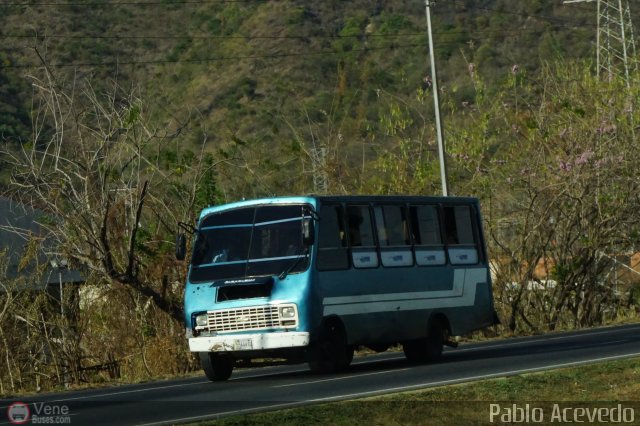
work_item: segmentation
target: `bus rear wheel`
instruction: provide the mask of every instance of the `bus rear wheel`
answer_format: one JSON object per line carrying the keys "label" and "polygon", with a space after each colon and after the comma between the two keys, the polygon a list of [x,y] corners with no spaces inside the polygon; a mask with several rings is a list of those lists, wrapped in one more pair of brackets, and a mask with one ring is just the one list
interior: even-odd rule
{"label": "bus rear wheel", "polygon": [[201,366],[207,378],[212,381],[225,381],[231,376],[234,366],[234,359],[229,355],[210,352],[200,352],[199,357]]}
{"label": "bus rear wheel", "polygon": [[352,361],[354,353],[354,347],[347,345],[346,336],[343,328],[340,324],[330,323],[322,326],[316,340],[308,347],[308,364],[311,371],[321,373],[327,373],[339,371],[346,369]]}
{"label": "bus rear wheel", "polygon": [[411,362],[421,363],[426,362],[434,362],[440,359],[443,350],[445,330],[440,320],[434,319],[430,322],[427,337],[404,342],[403,345],[403,350],[406,358]]}

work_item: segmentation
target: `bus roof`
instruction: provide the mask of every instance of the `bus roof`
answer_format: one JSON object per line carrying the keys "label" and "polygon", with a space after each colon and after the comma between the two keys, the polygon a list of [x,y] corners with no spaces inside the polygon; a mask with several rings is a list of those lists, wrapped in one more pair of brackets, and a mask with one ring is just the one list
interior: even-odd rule
{"label": "bus roof", "polygon": [[435,196],[401,195],[356,195],[352,196],[342,195],[337,195],[335,196],[316,196],[315,198],[323,202],[358,202],[369,203],[392,202],[396,203],[415,202],[428,202],[435,203],[447,201],[447,202],[462,203],[474,203],[478,201],[478,199],[473,197]]}
{"label": "bus roof", "polygon": [[288,196],[252,199],[217,205],[208,207],[202,210],[200,216],[201,218],[214,212],[244,207],[271,204],[309,204],[314,205],[332,202],[377,203],[409,203],[413,202],[434,203],[446,202],[467,204],[470,203],[478,203],[478,199],[474,197],[434,196],[398,195],[311,195],[302,196]]}

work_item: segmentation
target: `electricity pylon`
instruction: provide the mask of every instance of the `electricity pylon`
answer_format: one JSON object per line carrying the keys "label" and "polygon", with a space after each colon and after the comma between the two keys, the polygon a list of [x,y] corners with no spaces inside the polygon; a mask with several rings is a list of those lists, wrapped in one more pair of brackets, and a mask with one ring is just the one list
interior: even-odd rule
{"label": "electricity pylon", "polygon": [[310,151],[312,164],[313,178],[314,192],[318,194],[326,194],[328,187],[328,178],[326,170],[326,148],[322,147],[314,147]]}
{"label": "electricity pylon", "polygon": [[597,1],[597,76],[604,75],[610,82],[615,75],[623,74],[628,88],[631,86],[630,77],[633,72],[637,71],[636,49],[630,10],[628,0],[565,0],[563,4]]}

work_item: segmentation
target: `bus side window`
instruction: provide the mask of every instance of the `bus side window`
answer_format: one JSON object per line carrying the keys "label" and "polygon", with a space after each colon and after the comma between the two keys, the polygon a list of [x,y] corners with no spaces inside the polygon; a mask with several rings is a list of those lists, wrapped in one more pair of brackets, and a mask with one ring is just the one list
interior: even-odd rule
{"label": "bus side window", "polygon": [[368,206],[356,205],[347,206],[347,224],[349,236],[349,241],[351,248],[353,265],[357,268],[374,268],[379,265],[378,256],[373,231],[372,222]]}
{"label": "bus side window", "polygon": [[374,212],[381,253],[380,253],[382,265],[386,267],[407,266],[413,265],[413,256],[411,250],[406,207],[397,205],[388,205],[386,206],[375,206]]}
{"label": "bus side window", "polygon": [[322,271],[327,270],[340,270],[349,268],[349,262],[345,230],[344,225],[344,212],[342,206],[338,205],[323,205],[320,211],[319,234],[317,261],[317,268]]}
{"label": "bus side window", "polygon": [[422,266],[429,266],[442,265],[446,263],[446,257],[440,231],[440,224],[437,206],[433,205],[410,206],[411,230],[415,246],[414,251],[417,265]]}
{"label": "bus side window", "polygon": [[475,216],[472,213],[471,206],[444,206],[444,226],[447,243],[450,262],[454,265],[465,265],[478,263],[478,250],[472,221]]}

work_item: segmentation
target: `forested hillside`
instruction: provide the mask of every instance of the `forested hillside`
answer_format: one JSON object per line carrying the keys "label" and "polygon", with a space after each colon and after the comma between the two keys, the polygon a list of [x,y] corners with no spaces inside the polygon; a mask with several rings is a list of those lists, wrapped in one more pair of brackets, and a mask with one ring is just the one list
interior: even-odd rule
{"label": "forested hillside", "polygon": [[[182,305],[186,265],[176,261],[173,251],[178,221],[193,223],[202,206],[250,197],[311,193],[439,194],[440,186],[424,1],[284,1],[218,0],[38,1],[0,3],[0,193],[48,213],[41,224],[49,233],[48,257],[68,260],[70,268],[82,270],[88,283],[78,290],[76,323],[60,317],[46,294],[33,295],[2,275],[6,256],[0,255],[0,393],[56,387],[65,381],[139,380],[164,374],[181,374],[196,366],[185,346]],[[631,257],[638,251],[640,198],[638,135],[640,87],[632,50],[630,73],[600,73],[596,66],[596,3],[563,4],[560,0],[438,1],[431,11],[451,194],[480,197],[492,266],[495,303],[503,324],[496,333],[517,333],[592,326],[637,317],[640,287]],[[23,264],[36,258],[41,236],[27,234]],[[118,365],[108,374],[100,367]],[[640,4],[630,17],[640,17]]]}
{"label": "forested hillside", "polygon": [[[340,134],[342,154],[332,159],[351,159],[344,167],[362,166],[363,145],[368,158],[375,157],[378,144],[385,143],[378,120],[391,99],[412,100],[429,72],[424,1],[323,1],[316,3],[297,1],[162,1],[143,2],[52,2],[6,3],[0,7],[2,16],[3,62],[0,70],[3,136],[24,143],[30,134],[31,75],[41,75],[44,65],[67,90],[80,90],[89,83],[97,92],[112,91],[114,82],[125,93],[136,92],[152,119],[176,130],[188,122],[201,130],[182,137],[180,143],[197,150],[206,133],[207,151],[221,150],[235,158],[240,144],[243,157],[269,161],[249,165],[266,178],[260,182],[243,178],[224,189],[230,198],[287,190],[311,191],[310,180],[292,186],[287,177],[276,171],[307,149],[315,138],[324,143]],[[474,86],[467,73],[471,63],[486,81],[489,93],[508,77],[512,65],[518,65],[522,71],[534,75],[545,61],[594,58],[595,8],[588,5],[563,5],[558,1],[465,1],[440,2],[433,7],[434,37],[444,103],[450,103],[456,114],[461,105],[474,102]],[[429,101],[418,109],[430,123],[433,109]],[[288,169],[297,177],[302,171]]]}

